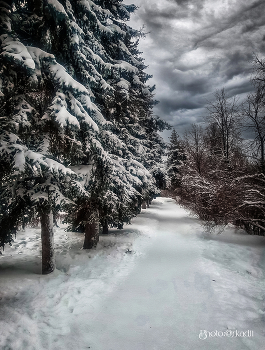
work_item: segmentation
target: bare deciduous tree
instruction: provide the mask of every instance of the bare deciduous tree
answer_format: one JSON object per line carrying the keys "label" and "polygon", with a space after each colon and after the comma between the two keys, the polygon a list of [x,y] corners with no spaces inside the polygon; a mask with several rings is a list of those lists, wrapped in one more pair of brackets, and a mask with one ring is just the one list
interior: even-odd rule
{"label": "bare deciduous tree", "polygon": [[217,90],[215,93],[215,101],[210,103],[206,107],[209,113],[207,119],[210,124],[214,124],[220,139],[222,157],[223,156],[228,162],[231,155],[232,150],[240,138],[239,125],[239,109],[236,98],[229,99],[226,95],[224,88],[221,90]]}
{"label": "bare deciduous tree", "polygon": [[243,105],[243,115],[246,121],[245,127],[253,131],[255,136],[252,144],[257,152],[257,156],[263,173],[265,172],[265,115],[265,85],[261,84],[256,84],[256,91],[253,93],[248,95],[247,99]]}
{"label": "bare deciduous tree", "polygon": [[185,147],[189,156],[190,160],[193,164],[193,165],[200,175],[201,174],[205,168],[204,163],[206,158],[205,155],[206,150],[205,149],[203,131],[202,127],[199,126],[195,124],[192,124],[190,131],[187,132],[185,136]]}

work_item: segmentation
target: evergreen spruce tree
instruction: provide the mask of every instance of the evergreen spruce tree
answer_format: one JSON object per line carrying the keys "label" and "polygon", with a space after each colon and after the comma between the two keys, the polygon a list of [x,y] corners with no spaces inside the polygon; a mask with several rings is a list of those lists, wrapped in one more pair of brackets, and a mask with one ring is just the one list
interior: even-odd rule
{"label": "evergreen spruce tree", "polygon": [[[33,32],[34,22],[40,20],[35,11],[44,11],[44,7],[36,9],[34,2],[23,3],[14,1],[12,8],[5,2],[1,2],[1,9],[1,43],[1,113],[1,162],[3,166],[1,173],[1,201],[4,205],[1,214],[1,245],[11,241],[12,235],[16,231],[26,212],[30,212],[29,219],[36,215],[40,216],[42,228],[42,273],[49,273],[54,269],[52,215],[58,208],[68,204],[78,197],[89,197],[89,193],[84,190],[77,179],[77,175],[69,168],[70,164],[78,164],[87,161],[89,149],[98,147],[96,139],[98,132],[98,126],[93,119],[103,119],[97,107],[92,103],[90,91],[74,79],[56,59],[54,55],[43,50],[45,44],[40,47],[25,45],[37,40]],[[28,29],[31,18],[33,23]],[[63,13],[60,7],[58,12]]]}
{"label": "evergreen spruce tree", "polygon": [[179,136],[175,130],[174,128],[173,130],[170,139],[170,143],[168,149],[168,158],[167,163],[168,175],[170,179],[171,185],[171,189],[173,190],[178,187],[180,186],[181,180],[181,169],[183,166],[186,159],[186,158],[183,146],[179,137]]}
{"label": "evergreen spruce tree", "polygon": [[158,162],[163,152],[163,143],[157,132],[165,128],[166,124],[152,114],[153,101],[153,88],[145,84],[149,77],[144,71],[145,67],[136,46],[141,33],[127,26],[125,22],[137,7],[124,5],[119,1],[90,1],[27,0],[23,2],[16,0],[9,2],[1,1],[0,71],[1,135],[0,143],[1,161],[1,201],[2,207],[0,216],[1,244],[10,243],[19,225],[37,215],[41,216],[43,249],[43,264],[43,273],[48,273],[54,268],[52,245],[52,215],[63,208],[66,212],[71,204],[68,218],[74,228],[80,227],[85,233],[84,248],[96,247],[99,222],[106,228],[108,224],[119,227],[138,213],[142,201],[151,198],[157,192],[155,176]]}
{"label": "evergreen spruce tree", "polygon": [[[88,34],[90,39],[93,43],[93,50],[101,59],[99,67],[105,85],[112,88],[102,90],[102,84],[89,83],[95,97],[95,103],[100,106],[102,113],[107,121],[101,132],[101,143],[108,152],[111,170],[104,184],[108,188],[107,195],[98,197],[98,203],[101,223],[106,229],[107,221],[111,226],[121,227],[123,222],[128,222],[130,218],[139,212],[139,202],[143,201],[145,197],[151,197],[156,191],[155,182],[151,174],[145,170],[152,168],[146,166],[145,162],[154,155],[152,151],[156,149],[160,152],[157,157],[163,152],[163,143],[157,134],[158,130],[164,128],[165,124],[157,118],[153,118],[151,110],[154,103],[152,99],[152,89],[145,84],[149,77],[144,71],[145,67],[137,49],[138,39],[142,34],[126,25],[124,21],[129,19],[130,13],[135,10],[135,6],[123,6],[120,1],[99,1],[93,6],[86,7],[83,1],[78,12],[82,14],[87,11],[87,16],[90,20],[84,25],[82,17],[81,19],[83,31]],[[158,138],[160,144],[156,145],[149,143],[145,147],[144,143],[149,134],[153,139]],[[104,66],[108,67],[102,70]]]}

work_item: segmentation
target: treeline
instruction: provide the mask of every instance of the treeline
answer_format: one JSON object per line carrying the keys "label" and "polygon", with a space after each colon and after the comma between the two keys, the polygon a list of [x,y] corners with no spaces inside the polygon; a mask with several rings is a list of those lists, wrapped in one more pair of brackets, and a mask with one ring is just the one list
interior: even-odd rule
{"label": "treeline", "polygon": [[[254,92],[248,95],[245,101],[239,104],[236,98],[228,98],[225,89],[216,91],[213,102],[208,104],[204,128],[194,124],[182,139],[178,135],[174,129],[170,139],[168,158],[168,173],[170,180],[170,187],[174,194],[179,197],[180,203],[190,209],[209,226],[224,225],[231,223],[243,228],[250,234],[265,235],[265,164],[264,157],[265,135],[265,61],[256,57],[254,61],[254,67],[255,73],[253,77]],[[245,140],[242,135],[247,131],[250,138]]]}
{"label": "treeline", "polygon": [[54,270],[53,235],[54,218],[63,210],[70,229],[85,232],[84,248],[94,248],[98,243],[100,226],[105,234],[109,227],[120,227],[141,211],[141,205],[152,200],[159,192],[159,187],[164,187],[165,175],[159,166],[166,145],[158,133],[169,126],[153,114],[152,109],[156,102],[153,95],[154,87],[147,84],[150,77],[145,71],[145,66],[138,48],[139,39],[144,35],[141,31],[135,30],[126,24],[136,7],[132,5],[124,5],[121,0],[24,0],[0,1],[0,127],[0,248],[11,242],[19,227],[27,225],[39,218],[41,223],[42,249],[42,273],[48,273]]}

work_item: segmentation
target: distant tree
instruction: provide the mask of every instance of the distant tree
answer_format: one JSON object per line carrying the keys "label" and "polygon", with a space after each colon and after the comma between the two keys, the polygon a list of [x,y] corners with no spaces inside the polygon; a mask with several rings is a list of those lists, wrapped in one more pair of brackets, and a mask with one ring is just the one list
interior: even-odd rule
{"label": "distant tree", "polygon": [[[186,135],[185,149],[187,158],[182,172],[181,185],[179,193],[181,203],[190,209],[209,226],[224,225],[231,223],[244,228],[251,234],[265,235],[265,205],[264,152],[265,126],[264,122],[265,82],[265,64],[263,60],[256,58],[255,63],[255,70],[254,85],[256,89],[254,93],[249,94],[241,110],[234,99],[228,99],[224,90],[217,90],[214,101],[207,106],[209,114],[205,119],[207,123],[204,130],[194,125]],[[245,151],[240,133],[241,126],[254,131],[255,138],[253,142],[257,145],[259,160],[258,165],[251,161]]]}
{"label": "distant tree", "polygon": [[253,66],[254,72],[253,81],[255,85],[256,83],[258,87],[259,86],[265,85],[265,61],[264,57],[263,59],[259,57],[256,55],[254,55]]}
{"label": "distant tree", "polygon": [[255,92],[249,95],[248,96],[246,101],[243,107],[243,116],[245,117],[246,123],[244,126],[249,129],[253,130],[255,137],[252,144],[256,150],[261,170],[265,174],[265,97],[265,88],[261,86],[258,86]]}
{"label": "distant tree", "polygon": [[217,122],[212,121],[206,126],[204,136],[204,141],[206,146],[209,150],[212,157],[217,158],[223,157],[222,156],[223,152],[222,151],[222,136],[219,128]]}
{"label": "distant tree", "polygon": [[207,161],[206,172],[210,172],[211,176],[220,177],[223,171],[231,171],[235,172],[237,168],[239,171],[241,167],[244,170],[246,163],[245,150],[243,146],[242,139],[241,137],[237,136],[234,141],[230,145],[230,149],[229,162],[223,157],[222,146],[222,137],[221,132],[216,122],[209,122],[205,129],[203,137],[204,139],[204,145]]}
{"label": "distant tree", "polygon": [[168,153],[167,166],[168,174],[170,181],[170,186],[172,190],[173,190],[180,186],[181,180],[181,170],[184,165],[186,158],[185,151],[184,153],[183,141],[181,141],[179,136],[175,130],[174,128],[173,130],[170,137],[170,142],[168,148]]}
{"label": "distant tree", "polygon": [[239,116],[239,107],[236,98],[229,99],[226,94],[225,89],[215,91],[215,101],[209,103],[206,107],[209,113],[206,118],[212,125],[215,129],[215,132],[217,137],[217,141],[215,145],[215,152],[219,152],[216,147],[219,143],[221,148],[219,150],[226,161],[229,162],[231,156],[234,148],[237,144],[240,137]]}
{"label": "distant tree", "polygon": [[189,161],[188,163],[190,168],[192,168],[198,172],[199,174],[203,174],[203,173],[206,169],[206,162],[207,158],[206,154],[207,150],[205,149],[204,136],[204,132],[201,126],[195,125],[197,124],[192,124],[191,128],[187,132],[185,136],[185,148]]}
{"label": "distant tree", "polygon": [[253,81],[255,89],[253,93],[249,94],[246,100],[242,106],[242,113],[245,120],[244,128],[246,128],[253,131],[254,139],[252,145],[255,150],[256,151],[259,165],[262,172],[265,173],[265,65],[264,61],[256,57],[254,64],[255,71],[255,75]]}
{"label": "distant tree", "polygon": [[211,121],[204,130],[200,127],[193,125],[190,131],[186,133],[186,139],[185,146],[187,161],[186,159],[185,166],[182,170],[182,176],[181,187],[179,192],[180,198],[180,202],[189,208],[209,225],[224,225],[230,222],[234,223],[239,216],[237,210],[242,203],[244,196],[244,182],[238,180],[239,177],[243,175],[246,168],[246,158],[235,145],[231,146],[229,158],[229,162],[223,157],[222,146],[223,145],[221,133],[215,122]]}

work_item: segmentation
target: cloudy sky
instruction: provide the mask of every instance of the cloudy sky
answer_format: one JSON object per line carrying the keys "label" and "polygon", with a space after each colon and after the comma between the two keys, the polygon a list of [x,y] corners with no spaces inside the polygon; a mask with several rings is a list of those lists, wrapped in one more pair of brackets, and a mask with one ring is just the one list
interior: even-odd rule
{"label": "cloudy sky", "polygon": [[213,98],[213,93],[218,89],[225,88],[229,97],[237,95],[241,100],[253,89],[249,80],[252,67],[251,61],[254,53],[261,57],[265,56],[265,0],[133,0],[124,0],[126,4],[133,3],[140,7],[133,16],[129,24],[133,27],[139,29],[144,23],[145,31],[149,32],[146,38],[141,41],[140,47],[148,67],[147,72],[154,76],[149,84],[156,84],[156,97],[160,102],[154,112],[175,127],[180,135],[192,122],[200,123],[205,112],[204,106]]}

